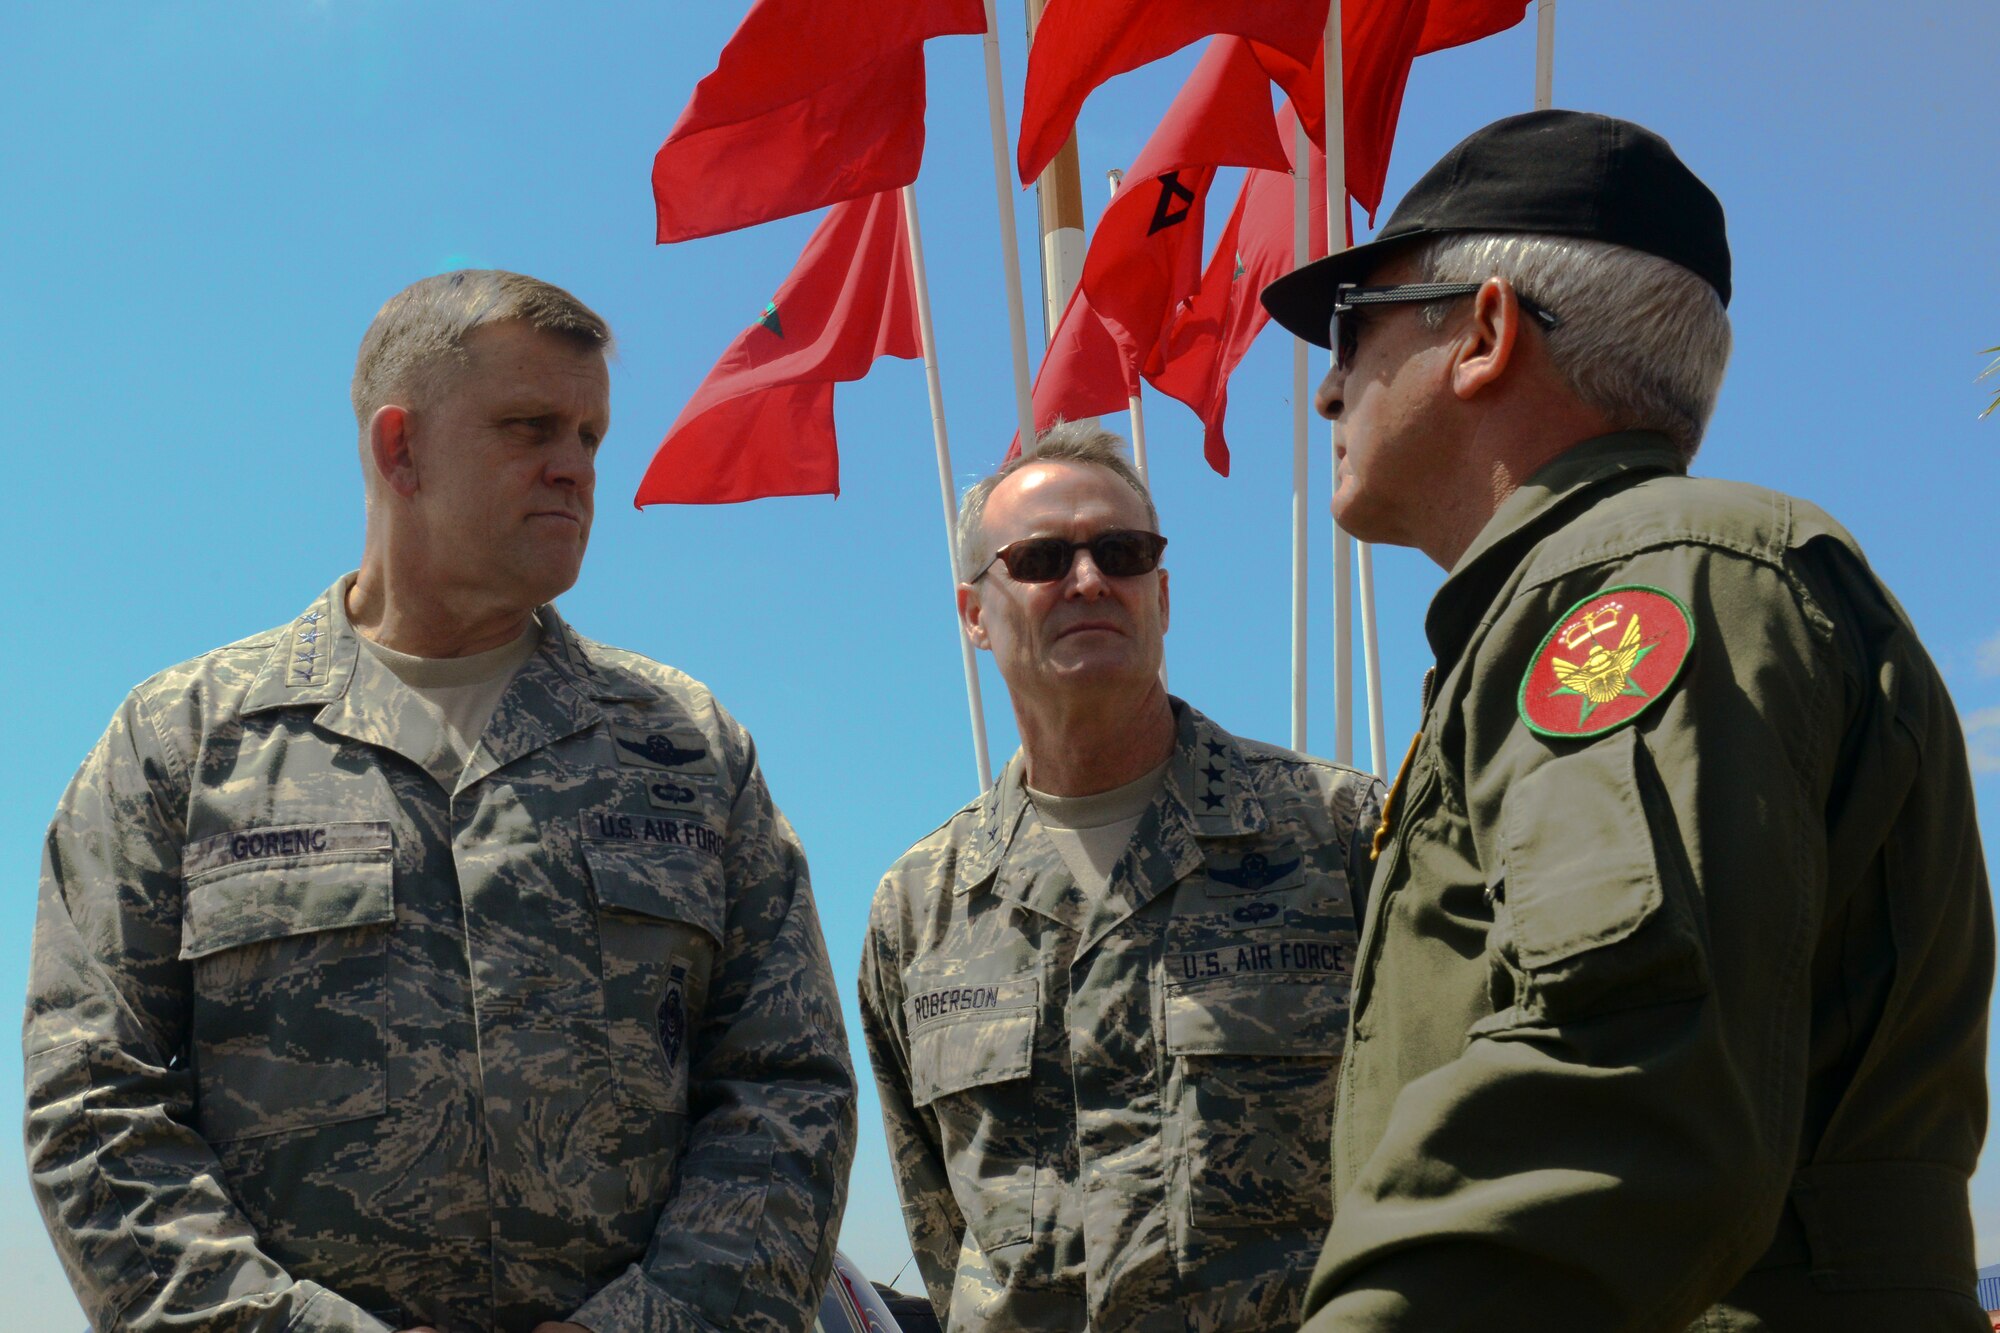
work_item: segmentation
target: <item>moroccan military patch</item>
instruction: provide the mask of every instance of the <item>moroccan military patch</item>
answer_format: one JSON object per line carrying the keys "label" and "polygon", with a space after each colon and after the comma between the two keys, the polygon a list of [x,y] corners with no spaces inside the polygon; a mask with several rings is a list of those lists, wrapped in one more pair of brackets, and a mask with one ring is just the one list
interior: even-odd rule
{"label": "moroccan military patch", "polygon": [[1662,590],[1637,584],[1602,590],[1575,605],[1559,619],[1539,647],[1520,687],[1519,713],[1532,732],[1551,737],[1599,736],[1633,720],[1671,687],[1687,661],[1694,641],[1694,623],[1684,604]]}

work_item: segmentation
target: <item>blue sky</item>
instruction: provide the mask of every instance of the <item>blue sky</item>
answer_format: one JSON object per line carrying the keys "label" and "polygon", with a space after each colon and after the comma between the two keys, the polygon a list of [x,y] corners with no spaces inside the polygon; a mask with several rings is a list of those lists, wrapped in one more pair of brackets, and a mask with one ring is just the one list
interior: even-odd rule
{"label": "blue sky", "polygon": [[[892,360],[838,394],[844,496],[635,512],[628,500],[659,436],[738,329],[760,312],[816,222],[809,217],[665,249],[651,244],[650,156],[747,6],[269,0],[265,5],[9,5],[0,16],[9,74],[0,83],[0,341],[17,501],[0,541],[18,599],[0,686],[7,699],[0,855],[14,886],[0,895],[0,996],[23,995],[41,835],[60,790],[128,688],[158,668],[286,618],[357,559],[362,526],[347,382],[360,335],[380,302],[417,276],[466,265],[519,268],[567,286],[610,318],[621,341],[591,560],[563,609],[584,632],[679,665],[710,684],[755,733],[772,789],[804,837],[849,1016],[865,909],[880,871],[974,791],[921,366]],[[1737,351],[1698,470],[1768,484],[1819,502],[1853,529],[1916,622],[1959,702],[1977,757],[1983,827],[2000,829],[2000,604],[1990,591],[2000,493],[2000,416],[1981,423],[1980,349],[2000,341],[2000,186],[1986,152],[2000,119],[2000,9],[1961,0],[1906,12],[1844,0],[1813,4],[1566,2],[1558,13],[1556,104],[1625,115],[1661,131],[1725,201],[1735,256]],[[1223,481],[1200,464],[1198,423],[1176,403],[1148,399],[1148,432],[1175,593],[1169,662],[1174,688],[1234,731],[1280,742],[1287,736],[1290,349],[1270,331],[1236,374],[1230,406],[1236,475]],[[930,146],[919,188],[959,487],[998,461],[1013,424],[979,40],[930,44]],[[1532,102],[1533,21],[1476,47],[1424,58],[1410,79],[1387,198],[1471,129]],[[1416,722],[1424,608],[1441,575],[1420,554],[1376,553],[1390,754]],[[19,1153],[0,1154],[0,1259],[15,1320],[71,1326],[77,1314],[29,1198]],[[1193,51],[1107,85],[1079,124],[1086,191],[1094,214],[1106,168],[1127,166],[1195,59]],[[876,1276],[894,1277],[908,1256],[871,1094],[842,1244]],[[1332,753],[1328,458],[1314,431],[1311,749]],[[1975,1183],[1981,1262],[2000,1261],[2000,1170]],[[999,0],[1012,111],[1025,65],[1018,8]],[[20,1054],[0,1043],[0,1123],[19,1123]],[[985,669],[995,754],[1015,744],[1003,685]],[[1032,248],[1033,194],[1019,193],[1017,216]],[[1211,236],[1227,211],[1227,181],[1212,202]]]}

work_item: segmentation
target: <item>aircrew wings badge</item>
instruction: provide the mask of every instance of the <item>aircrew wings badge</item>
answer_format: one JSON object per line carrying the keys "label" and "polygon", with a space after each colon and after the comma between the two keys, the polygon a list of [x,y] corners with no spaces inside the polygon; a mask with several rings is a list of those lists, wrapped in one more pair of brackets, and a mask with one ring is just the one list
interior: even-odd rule
{"label": "aircrew wings badge", "polygon": [[1658,588],[1629,585],[1605,589],[1578,603],[1558,619],[1538,649],[1519,691],[1519,713],[1532,732],[1549,737],[1589,737],[1603,734],[1633,720],[1671,687],[1688,659],[1694,638],[1693,619],[1682,602]]}

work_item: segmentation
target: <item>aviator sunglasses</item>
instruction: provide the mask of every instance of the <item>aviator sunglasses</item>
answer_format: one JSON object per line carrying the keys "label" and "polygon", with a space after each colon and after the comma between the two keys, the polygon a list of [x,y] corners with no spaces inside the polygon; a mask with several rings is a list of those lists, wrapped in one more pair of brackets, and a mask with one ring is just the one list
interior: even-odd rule
{"label": "aviator sunglasses", "polygon": [[1005,563],[1009,577],[1019,583],[1047,583],[1061,579],[1071,570],[1076,550],[1088,549],[1095,567],[1106,577],[1124,578],[1147,574],[1156,569],[1168,540],[1159,534],[1140,530],[1112,529],[1079,542],[1051,536],[1022,539],[999,548],[994,555],[967,583],[976,583],[988,573],[995,562]]}
{"label": "aviator sunglasses", "polygon": [[[1329,345],[1335,351],[1335,364],[1342,370],[1351,369],[1358,347],[1360,307],[1412,302],[1423,303],[1477,293],[1484,283],[1424,283],[1369,287],[1343,283],[1338,286],[1329,328]],[[1520,308],[1548,329],[1556,328],[1561,322],[1556,315],[1530,298],[1516,292]]]}

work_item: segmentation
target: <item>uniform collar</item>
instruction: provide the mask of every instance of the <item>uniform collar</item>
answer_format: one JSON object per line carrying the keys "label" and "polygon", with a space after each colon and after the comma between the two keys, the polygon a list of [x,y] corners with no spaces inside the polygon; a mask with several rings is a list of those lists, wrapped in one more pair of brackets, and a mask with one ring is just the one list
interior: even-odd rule
{"label": "uniform collar", "polygon": [[[1176,746],[1161,790],[1141,820],[1140,834],[1152,827],[1162,842],[1182,840],[1179,835],[1206,837],[1234,836],[1262,831],[1268,822],[1266,812],[1252,785],[1244,755],[1235,738],[1181,699],[1169,698],[1176,720]],[[971,846],[958,862],[954,888],[963,894],[992,881],[1027,824],[1039,827],[1025,788],[1025,755],[1019,750],[977,804]]]}
{"label": "uniform collar", "polygon": [[[361,647],[358,635],[346,614],[343,595],[354,574],[338,579],[283,628],[248,691],[243,708],[246,715],[276,708],[326,704],[345,697],[354,676]],[[602,659],[602,650],[570,628],[551,602],[536,609],[543,639],[535,655],[521,669],[524,674],[539,664],[556,673],[566,685],[585,698],[600,701],[643,699],[654,693],[643,682]]]}
{"label": "uniform collar", "polygon": [[1685,472],[1686,466],[1678,449],[1663,435],[1646,430],[1601,435],[1577,444],[1543,466],[1505,500],[1461,556],[1434,597],[1426,616],[1426,634],[1440,670],[1447,670],[1526,551],[1552,528],[1572,517],[1584,503],[1606,491],[1654,475]]}

